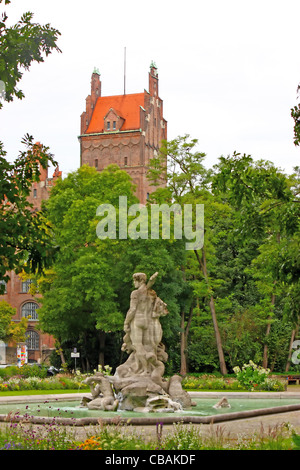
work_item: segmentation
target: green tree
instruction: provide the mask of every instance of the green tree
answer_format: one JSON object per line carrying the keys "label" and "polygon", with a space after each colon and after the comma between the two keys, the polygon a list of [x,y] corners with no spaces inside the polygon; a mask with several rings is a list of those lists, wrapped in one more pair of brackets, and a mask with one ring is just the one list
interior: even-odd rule
{"label": "green tree", "polygon": [[[151,196],[160,202],[173,201],[183,207],[186,203],[195,207],[202,204],[205,208],[205,235],[202,247],[193,249],[192,255],[189,259],[189,280],[194,282],[193,288],[195,305],[200,296],[205,298],[210,310],[214,331],[221,373],[226,375],[227,371],[215,303],[215,287],[219,280],[211,275],[211,266],[215,263],[214,256],[216,232],[213,227],[216,220],[223,218],[230,209],[213,197],[210,191],[211,172],[202,165],[206,154],[196,151],[197,139],[190,139],[189,134],[170,141],[163,141],[159,156],[151,162],[148,177],[153,184],[157,183],[160,175],[164,173],[167,181],[167,188],[159,189]],[[193,308],[191,305],[182,311],[181,323],[182,337],[182,353],[186,349],[187,335],[192,319]],[[186,362],[182,354],[182,364]],[[187,366],[182,365],[182,373]],[[194,284],[195,278],[199,282]]]}
{"label": "green tree", "polygon": [[11,321],[12,317],[16,314],[16,309],[15,309],[8,304],[8,303],[4,301],[0,301],[0,340],[5,340],[7,339],[8,331]]}
{"label": "green tree", "polygon": [[[0,79],[5,86],[5,90],[4,97],[7,102],[12,101],[14,97],[21,99],[25,96],[22,91],[16,87],[23,75],[23,70],[28,70],[33,62],[44,62],[44,57],[47,56],[54,50],[61,52],[57,45],[57,43],[60,33],[57,29],[52,28],[49,24],[41,25],[32,22],[33,17],[33,13],[29,12],[24,13],[19,22],[9,28],[6,24],[8,18],[7,14],[3,11],[0,23]],[[5,5],[10,4],[11,0],[5,0]],[[3,105],[0,99],[0,110]],[[4,0],[0,0],[1,4]]]}
{"label": "green tree", "polygon": [[43,330],[51,334],[62,344],[67,341],[73,341],[76,346],[80,339],[84,344],[91,331],[98,337],[99,364],[104,364],[105,333],[116,331],[122,328],[123,317],[118,305],[115,292],[115,264],[121,254],[120,247],[117,240],[101,240],[97,238],[96,227],[99,220],[96,216],[96,212],[99,205],[106,203],[117,205],[119,195],[127,195],[129,201],[135,202],[129,177],[125,172],[121,172],[117,166],[112,166],[100,173],[93,168],[87,167],[82,167],[77,171],[70,174],[64,180],[58,181],[45,205],[47,218],[52,228],[52,235],[58,250],[52,271],[40,281],[41,292],[43,293],[42,306],[39,312],[40,323]]}
{"label": "green tree", "polygon": [[[46,168],[50,163],[57,165],[47,146],[35,144],[32,137],[26,134],[22,142],[25,146],[25,151],[21,151],[13,163],[8,163],[7,154],[1,141],[0,144],[0,275],[0,279],[8,280],[8,271],[24,269],[33,271],[45,265],[50,258],[50,240],[48,236],[48,229],[42,215],[33,212],[27,200],[33,182],[39,180],[40,168]],[[28,70],[33,62],[41,62],[54,50],[59,51],[57,41],[60,34],[58,30],[51,28],[49,24],[43,26],[32,22],[33,14],[29,12],[25,13],[17,24],[7,27],[7,15],[3,11],[0,23],[0,110],[3,106],[2,100],[9,102],[15,97],[22,99],[25,95],[16,87],[23,74],[23,70]],[[10,0],[5,0],[5,5],[11,4]]]}
{"label": "green tree", "polygon": [[[175,348],[179,332],[178,301],[182,286],[181,272],[177,269],[184,252],[180,245],[181,241],[154,239],[150,237],[133,239],[129,237],[124,239],[119,237],[119,196],[127,197],[127,209],[139,201],[133,194],[133,186],[129,175],[114,164],[99,173],[93,168],[84,166],[57,183],[44,205],[47,220],[51,226],[53,239],[58,248],[57,254],[51,270],[39,280],[40,291],[43,295],[42,306],[38,311],[42,330],[54,336],[61,347],[72,344],[80,347],[87,369],[98,364],[104,365],[108,358],[113,360],[117,366],[120,353],[124,318],[129,307],[130,294],[133,288],[132,276],[134,272],[145,272],[149,278],[154,272],[159,271],[159,278],[154,289],[168,305],[169,313],[164,321],[163,329],[165,338],[170,347]],[[97,208],[104,204],[109,204],[115,208],[117,234],[115,238],[100,239],[97,235],[98,222],[108,220],[106,216],[97,215]],[[108,347],[111,343],[112,335],[117,348],[114,352],[114,358]],[[151,227],[151,215],[146,223]],[[132,217],[128,217],[128,227],[132,221]],[[98,352],[97,357],[92,357],[96,349]]]}
{"label": "green tree", "polygon": [[53,249],[49,235],[49,229],[41,212],[34,212],[28,200],[32,183],[39,180],[40,168],[46,168],[50,162],[55,162],[47,147],[33,143],[33,137],[26,136],[22,142],[27,147],[12,164],[7,162],[5,152],[0,141],[0,198],[1,202],[0,207],[0,279],[9,280],[8,271],[12,270],[19,271],[24,268],[27,272],[41,269],[50,262],[53,253]]}
{"label": "green tree", "polygon": [[19,322],[17,324],[11,320],[16,313],[16,309],[10,306],[10,304],[5,301],[0,301],[0,340],[4,341],[8,341],[21,342],[25,341],[25,334],[27,326],[27,319],[23,319]]}
{"label": "green tree", "polygon": [[284,252],[291,239],[298,230],[299,221],[299,206],[297,197],[298,187],[297,179],[293,176],[289,177],[276,168],[273,164],[267,161],[254,162],[251,156],[234,153],[233,157],[221,158],[215,176],[213,186],[216,192],[221,191],[224,198],[234,209],[236,215],[234,225],[238,229],[236,237],[243,239],[243,245],[256,241],[256,253],[253,251],[251,263],[252,267],[245,270],[255,282],[260,295],[257,299],[257,305],[261,305],[261,312],[265,318],[266,329],[264,343],[263,366],[267,368],[268,360],[268,342],[276,306],[284,292],[289,275],[283,276]]}
{"label": "green tree", "polygon": [[[291,115],[294,121],[294,144],[299,147],[300,143],[300,104],[298,104],[291,109]],[[300,95],[300,83],[297,88],[297,93],[299,93]]]}
{"label": "green tree", "polygon": [[[181,277],[176,264],[182,251],[177,244],[167,240],[152,240],[150,236],[146,239],[119,238],[119,196],[127,196],[127,208],[138,202],[133,193],[133,186],[129,175],[113,164],[100,173],[85,165],[57,183],[45,205],[45,212],[53,234],[53,239],[58,248],[57,254],[52,268],[47,275],[40,279],[40,291],[43,295],[42,306],[39,311],[40,324],[42,329],[56,338],[61,346],[72,343],[77,346],[80,342],[87,369],[93,361],[90,346],[93,342],[93,350],[98,350],[97,363],[103,365],[109,356],[107,346],[111,336],[122,336],[124,318],[129,307],[130,293],[133,289],[132,276],[134,272],[145,272],[149,278],[154,272],[159,271],[159,280],[156,287],[158,293],[167,304],[170,312],[164,326],[164,332],[169,344],[173,342],[174,332],[180,332],[177,317],[178,310],[176,300],[179,296]],[[97,226],[100,221],[106,220],[106,216],[97,216],[97,208],[103,204],[109,204],[116,209],[116,239],[100,239],[97,235]],[[114,352],[119,357],[121,346],[118,339],[119,350]],[[128,217],[129,225],[132,218]],[[151,224],[151,218],[147,223]]]}

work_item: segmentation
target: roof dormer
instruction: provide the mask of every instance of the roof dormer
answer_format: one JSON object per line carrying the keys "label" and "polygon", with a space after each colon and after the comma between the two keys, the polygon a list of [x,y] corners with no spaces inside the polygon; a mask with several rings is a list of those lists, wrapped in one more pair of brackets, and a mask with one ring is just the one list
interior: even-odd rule
{"label": "roof dormer", "polygon": [[119,112],[112,108],[111,107],[104,117],[104,131],[107,132],[116,132],[120,131],[125,121],[125,119],[121,116]]}

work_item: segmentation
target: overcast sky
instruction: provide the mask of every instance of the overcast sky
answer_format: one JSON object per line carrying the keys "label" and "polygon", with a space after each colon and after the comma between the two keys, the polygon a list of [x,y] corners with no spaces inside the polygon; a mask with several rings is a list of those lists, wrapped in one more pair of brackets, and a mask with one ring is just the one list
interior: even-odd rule
{"label": "overcast sky", "polygon": [[49,23],[62,33],[58,43],[62,53],[53,52],[42,64],[33,64],[29,72],[25,72],[19,85],[26,97],[4,105],[0,113],[1,138],[8,153],[8,159],[12,161],[22,147],[20,142],[25,133],[33,135],[35,140],[49,146],[65,175],[79,167],[80,159],[78,136],[80,132],[80,115],[85,109],[85,98],[90,92],[90,81],[94,66],[100,70],[103,96],[123,94],[124,72],[124,50],[126,46],[126,93],[139,93],[148,88],[148,71],[152,60],[157,64],[159,77],[159,93],[164,102],[164,116],[168,123],[168,140],[187,133],[199,140],[199,150],[208,154],[204,164],[210,168],[221,157],[237,152],[251,154],[254,159],[268,159],[289,173],[300,163],[300,148],[293,145],[293,122],[289,111],[297,102],[297,86],[300,81],[299,29],[300,0],[251,0],[191,0],[186,2],[175,0],[116,0],[112,1],[92,0],[77,2],[70,0],[12,0],[11,5],[0,6],[8,15],[10,24],[17,22],[24,11],[32,11],[36,22],[43,24]]}

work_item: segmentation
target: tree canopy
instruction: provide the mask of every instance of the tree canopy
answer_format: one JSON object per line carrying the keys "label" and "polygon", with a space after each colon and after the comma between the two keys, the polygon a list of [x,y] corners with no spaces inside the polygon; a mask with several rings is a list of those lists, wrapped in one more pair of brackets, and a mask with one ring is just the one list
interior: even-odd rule
{"label": "tree canopy", "polygon": [[[29,271],[40,269],[51,261],[51,241],[48,235],[48,228],[42,215],[33,211],[28,199],[32,183],[39,180],[41,168],[47,168],[49,164],[57,165],[48,147],[42,144],[37,144],[29,134],[25,134],[22,144],[26,147],[15,159],[13,163],[9,163],[3,142],[0,143],[0,280],[8,280],[10,270],[19,270],[23,268]],[[57,42],[60,32],[49,25],[41,25],[32,22],[33,16],[31,12],[24,13],[19,22],[11,27],[6,26],[8,15],[3,11],[0,23],[0,80],[2,85],[1,90],[0,109],[4,107],[2,101],[11,102],[15,96],[21,100],[25,95],[17,86],[21,79],[24,71],[28,71],[32,62],[42,62],[53,50],[60,51]],[[11,4],[10,0],[5,0],[5,5]],[[3,108],[1,112],[6,112]]]}
{"label": "tree canopy", "polygon": [[[8,102],[12,101],[15,96],[19,99],[25,98],[23,92],[17,86],[23,75],[23,71],[29,70],[32,62],[44,62],[44,58],[51,54],[53,50],[61,52],[57,44],[60,32],[49,24],[41,25],[32,21],[34,14],[31,12],[25,12],[17,23],[9,28],[7,25],[8,15],[3,11],[0,22],[0,79],[5,86],[4,99]],[[5,0],[5,5],[11,4],[11,0]],[[3,105],[0,99],[0,110]],[[0,5],[4,1],[0,0]]]}
{"label": "tree canopy", "polygon": [[[97,366],[97,362],[104,365],[104,346],[110,335],[116,332],[121,341],[124,320],[129,304],[133,273],[143,271],[150,277],[155,271],[159,271],[160,283],[163,297],[169,302],[170,318],[166,325],[165,334],[170,338],[174,332],[178,310],[176,300],[180,291],[181,276],[177,271],[175,257],[182,256],[182,250],[174,243],[164,243],[160,240],[126,238],[100,239],[97,234],[97,225],[104,217],[96,215],[98,207],[105,204],[110,204],[118,210],[119,204],[119,196],[127,197],[127,208],[138,202],[134,194],[134,189],[129,175],[112,164],[100,173],[94,168],[84,166],[57,182],[44,206],[45,216],[51,227],[53,239],[58,249],[52,268],[40,281],[40,290],[43,295],[42,306],[39,312],[40,323],[43,330],[51,334],[62,344],[82,344],[83,359]],[[98,354],[95,358],[89,349],[88,337]],[[119,358],[120,350],[116,352]]]}

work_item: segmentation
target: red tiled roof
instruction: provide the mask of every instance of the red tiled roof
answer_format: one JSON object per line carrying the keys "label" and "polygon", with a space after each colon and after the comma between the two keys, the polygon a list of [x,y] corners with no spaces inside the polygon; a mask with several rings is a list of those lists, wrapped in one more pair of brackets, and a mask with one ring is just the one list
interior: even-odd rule
{"label": "red tiled roof", "polygon": [[139,94],[134,94],[110,96],[98,97],[92,117],[86,133],[92,133],[103,132],[104,128],[104,118],[110,109],[111,108],[115,110],[118,115],[122,117],[125,121],[121,129],[122,130],[131,130],[140,128],[140,106],[144,106],[144,93],[137,93]]}

